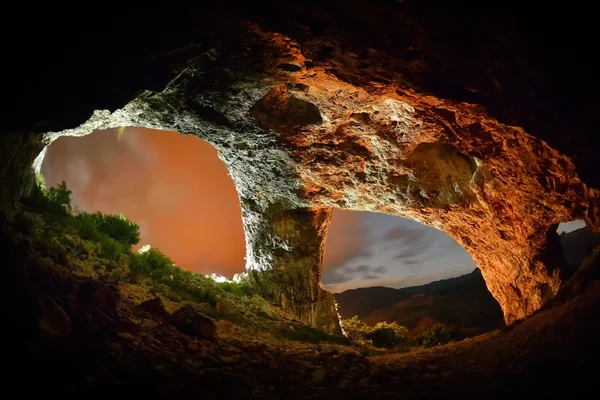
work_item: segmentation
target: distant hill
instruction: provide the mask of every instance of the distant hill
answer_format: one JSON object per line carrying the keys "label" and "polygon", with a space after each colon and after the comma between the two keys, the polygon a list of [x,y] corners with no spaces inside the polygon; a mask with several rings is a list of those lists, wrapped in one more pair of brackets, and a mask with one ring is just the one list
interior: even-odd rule
{"label": "distant hill", "polygon": [[[477,334],[500,327],[504,325],[502,313],[498,303],[489,292],[478,268],[469,274],[457,277],[433,282],[424,285],[397,289],[384,287],[371,287],[348,290],[334,295],[339,305],[339,312],[344,319],[356,315],[371,326],[381,321],[396,322],[415,332],[439,322],[463,326],[468,333]],[[560,236],[565,258],[571,269],[575,269],[579,264],[591,251],[593,247],[600,244],[600,235],[591,232],[585,227]]]}
{"label": "distant hill", "polygon": [[396,289],[377,287],[365,288],[350,290],[334,295],[340,307],[340,313],[344,319],[357,315],[371,326],[382,321],[390,322],[394,321],[414,331],[430,326],[438,322],[463,326],[467,330],[471,330],[475,334],[503,326],[503,316],[499,305],[488,291],[479,269],[475,269],[472,273],[458,277],[433,282],[425,285]]}

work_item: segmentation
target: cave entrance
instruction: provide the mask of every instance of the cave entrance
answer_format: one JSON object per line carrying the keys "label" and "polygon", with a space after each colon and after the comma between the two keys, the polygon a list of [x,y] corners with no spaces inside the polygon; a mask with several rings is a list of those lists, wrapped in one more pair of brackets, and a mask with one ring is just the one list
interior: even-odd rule
{"label": "cave entrance", "polygon": [[80,211],[121,214],[140,225],[140,246],[147,245],[157,248],[182,268],[205,274],[212,273],[230,278],[235,274],[245,270],[245,244],[238,195],[224,163],[219,159],[215,148],[202,139],[173,132],[136,128],[97,131],[82,137],[63,136],[54,141],[47,149],[41,168],[47,187],[55,186],[64,179],[72,193],[72,205]]}
{"label": "cave entrance", "polygon": [[501,308],[489,291],[481,274],[469,253],[452,238],[443,232],[414,221],[390,215],[378,213],[349,211],[336,209],[333,213],[326,241],[322,277],[323,285],[334,293],[341,318],[347,319],[355,317],[372,327],[381,322],[394,323],[407,328],[407,336],[417,339],[443,327],[453,335],[452,339],[477,335],[505,325]]}

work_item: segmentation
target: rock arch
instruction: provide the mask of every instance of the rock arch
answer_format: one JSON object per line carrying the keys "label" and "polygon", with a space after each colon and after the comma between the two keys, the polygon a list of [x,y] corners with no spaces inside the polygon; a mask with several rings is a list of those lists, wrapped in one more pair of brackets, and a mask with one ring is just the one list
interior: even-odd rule
{"label": "rock arch", "polygon": [[[480,105],[423,94],[394,80],[368,80],[361,76],[349,76],[342,80],[344,65],[358,60],[344,59],[333,70],[308,59],[292,38],[251,27],[245,45],[222,52],[213,48],[193,57],[184,70],[161,91],[146,91],[114,113],[100,109],[80,127],[44,134],[43,146],[62,135],[82,135],[98,129],[132,126],[175,131],[201,137],[217,148],[236,186],[242,206],[247,252],[247,268],[258,273],[266,294],[295,312],[298,318],[313,325],[331,329],[336,327],[333,298],[318,285],[324,238],[332,208],[377,211],[412,219],[446,232],[464,246],[481,270],[490,290],[501,305],[508,323],[529,315],[556,293],[561,283],[561,265],[556,227],[559,222],[583,217],[591,228],[600,226],[600,193],[582,182],[571,159],[519,127],[502,124]],[[34,164],[41,164],[43,151]]]}

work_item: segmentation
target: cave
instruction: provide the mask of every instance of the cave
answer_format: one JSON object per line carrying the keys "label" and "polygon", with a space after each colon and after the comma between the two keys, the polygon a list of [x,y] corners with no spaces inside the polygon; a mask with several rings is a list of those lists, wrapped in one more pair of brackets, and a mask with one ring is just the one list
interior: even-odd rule
{"label": "cave", "polygon": [[[211,144],[227,167],[239,198],[245,238],[246,268],[272,306],[287,310],[292,321],[333,334],[341,331],[333,296],[320,283],[325,238],[333,209],[377,212],[410,219],[447,233],[471,255],[503,313],[507,328],[484,339],[482,348],[529,348],[531,357],[514,368],[508,355],[491,351],[506,368],[496,376],[480,372],[470,394],[555,393],[542,384],[552,378],[568,383],[571,390],[587,387],[599,330],[597,272],[592,261],[581,274],[567,266],[557,230],[560,223],[582,219],[591,232],[600,230],[600,177],[597,166],[596,112],[598,83],[593,63],[593,16],[580,14],[575,5],[562,9],[527,10],[510,1],[500,12],[487,12],[473,4],[463,7],[424,7],[415,1],[290,2],[271,0],[233,8],[226,2],[187,9],[175,3],[134,16],[116,14],[114,10],[87,5],[72,10],[55,4],[48,10],[27,11],[24,26],[36,33],[34,39],[16,37],[5,48],[12,62],[4,94],[12,106],[3,120],[0,153],[2,247],[6,247],[5,314],[15,320],[11,338],[20,344],[31,336],[31,316],[39,310],[25,301],[33,289],[49,293],[61,289],[26,270],[35,263],[27,239],[17,240],[11,229],[21,210],[21,199],[31,192],[47,145],[63,136],[84,136],[94,131],[127,127],[172,131],[195,136]],[[437,373],[435,363],[452,353],[445,348],[423,360],[425,375],[408,379],[430,393],[461,393],[461,374],[428,383],[426,376]],[[179,379],[161,369],[131,374],[133,383],[155,376],[152,387],[183,395],[191,373],[184,371]],[[306,373],[320,396],[357,388],[330,381],[320,368]],[[405,384],[383,379],[379,386],[363,382],[358,390],[373,395],[389,395],[405,389]],[[208,371],[201,382],[215,381],[215,393],[224,393],[239,376],[218,374],[225,368]],[[82,393],[95,386],[82,375],[73,389]],[[242,397],[251,395],[254,384],[245,382]],[[529,379],[521,393],[519,373]],[[119,394],[119,383],[104,389]],[[277,383],[276,390],[289,390]]]}

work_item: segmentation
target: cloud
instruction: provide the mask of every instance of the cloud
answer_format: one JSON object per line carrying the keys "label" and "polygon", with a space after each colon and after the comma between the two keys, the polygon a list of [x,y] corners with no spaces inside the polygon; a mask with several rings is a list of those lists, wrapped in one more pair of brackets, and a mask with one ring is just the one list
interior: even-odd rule
{"label": "cloud", "polygon": [[405,269],[409,272],[416,272],[424,267],[422,263],[414,263],[407,265],[406,266],[406,262],[403,262],[404,266],[405,264]]}
{"label": "cloud", "polygon": [[379,274],[382,274],[388,271],[388,268],[384,266],[380,266],[373,268],[372,271]]}
{"label": "cloud", "polygon": [[[400,248],[404,250],[402,251],[416,254],[424,252],[429,245],[425,241],[427,232],[425,227],[421,227],[421,229],[410,228],[403,224],[404,225],[399,225],[389,230],[381,237],[380,241],[382,244],[383,251],[394,250]],[[400,258],[410,258],[408,257],[397,257]]]}
{"label": "cloud", "polygon": [[[323,273],[324,279],[345,280],[347,279],[346,275],[353,273],[343,269],[350,264],[371,258],[374,254],[373,252],[371,227],[365,223],[366,214],[335,209],[333,213],[329,231],[327,235],[323,266]],[[337,271],[334,275],[333,271]]]}
{"label": "cloud", "polygon": [[403,265],[411,265],[420,264],[421,262],[417,260],[413,259],[406,259],[408,260],[403,260]]}
{"label": "cloud", "polygon": [[352,275],[345,274],[341,272],[335,271],[328,271],[323,273],[321,280],[323,284],[337,284],[345,282],[352,280]]}
{"label": "cloud", "polygon": [[362,277],[362,278],[366,280],[371,280],[380,278],[379,277],[379,276],[371,274],[367,274]]}
{"label": "cloud", "polygon": [[397,260],[412,259],[415,257],[423,254],[424,250],[426,250],[426,246],[421,244],[421,245],[409,247],[408,246],[404,248],[398,253],[391,258],[393,260]]}
{"label": "cloud", "polygon": [[408,241],[406,242],[412,243],[416,242],[422,239],[425,233],[425,229],[416,229],[408,228],[403,225],[399,225],[387,231],[382,237],[382,241],[387,242]]}
{"label": "cloud", "polygon": [[361,273],[368,272],[371,268],[370,266],[363,264],[362,264],[353,268],[349,267],[347,269],[355,273]]}
{"label": "cloud", "polygon": [[344,267],[348,263],[352,261],[363,259],[368,259],[373,255],[373,251],[369,249],[365,248],[357,248],[353,249],[349,249],[344,253],[337,259],[336,259],[334,263],[329,264],[329,269],[335,270]]}
{"label": "cloud", "polygon": [[365,264],[361,264],[356,266],[343,266],[333,270],[325,271],[322,276],[322,282],[325,284],[338,284],[355,280],[359,277],[366,280],[379,279],[381,275],[388,271],[387,267],[381,266],[375,267]]}

